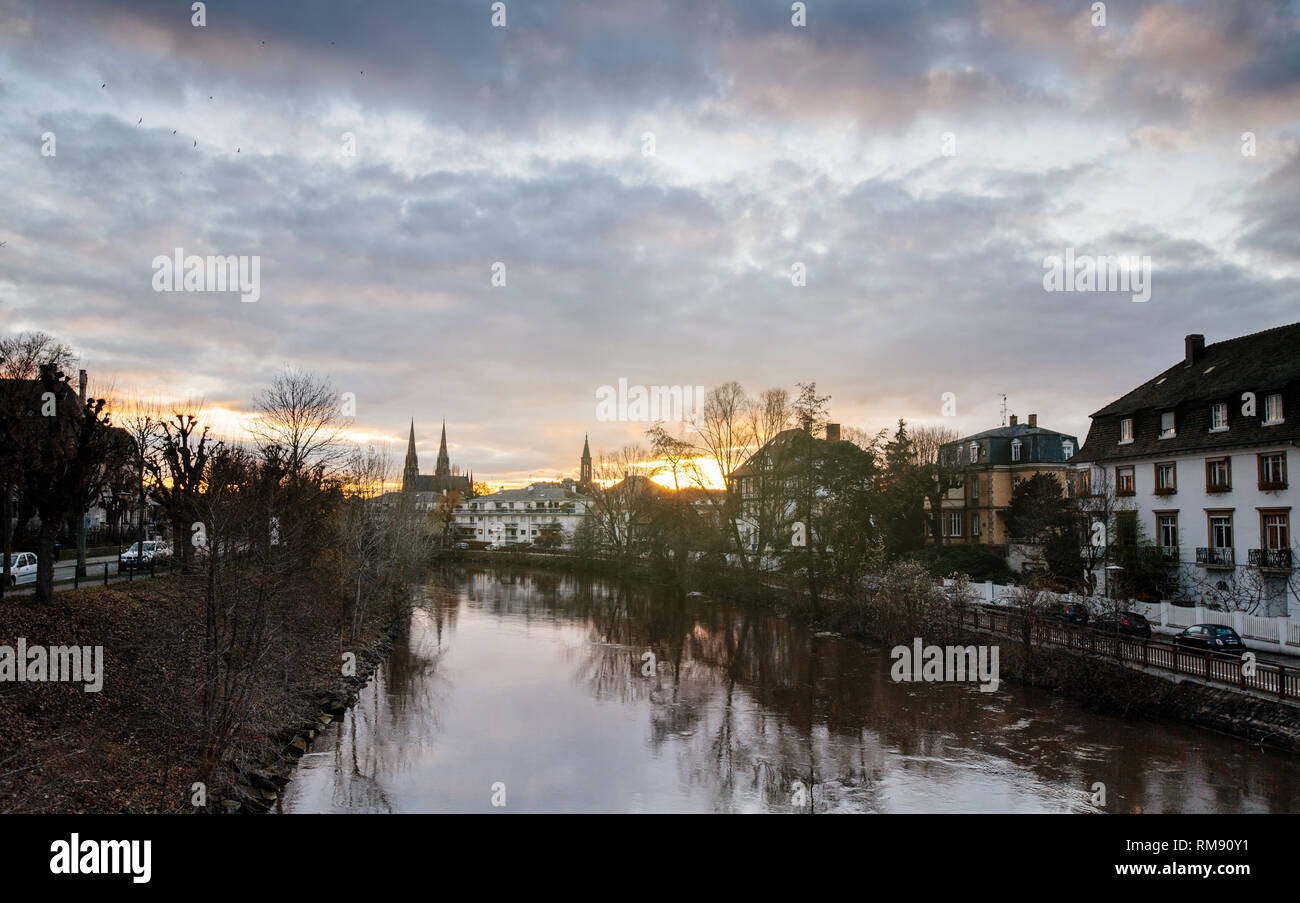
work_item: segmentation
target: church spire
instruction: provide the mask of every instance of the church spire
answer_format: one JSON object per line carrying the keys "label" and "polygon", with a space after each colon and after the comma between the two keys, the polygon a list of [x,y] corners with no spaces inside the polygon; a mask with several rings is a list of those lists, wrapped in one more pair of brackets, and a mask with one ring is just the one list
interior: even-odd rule
{"label": "church spire", "polygon": [[437,460],[435,472],[436,476],[450,476],[450,467],[446,436],[445,419],[443,420],[439,452]]}
{"label": "church spire", "polygon": [[582,455],[580,461],[580,484],[590,484],[592,480],[592,461],[589,446],[588,436],[584,435],[584,446]]}
{"label": "church spire", "polygon": [[403,492],[416,490],[418,481],[418,462],[415,443],[413,419],[411,421],[408,445],[403,472],[402,488]]}

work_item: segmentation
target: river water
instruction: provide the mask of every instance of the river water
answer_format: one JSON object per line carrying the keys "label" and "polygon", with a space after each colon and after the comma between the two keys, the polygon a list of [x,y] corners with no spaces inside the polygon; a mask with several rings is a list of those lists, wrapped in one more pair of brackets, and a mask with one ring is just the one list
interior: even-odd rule
{"label": "river water", "polygon": [[1178,724],[1145,722],[1096,714],[1042,691],[1005,682],[990,694],[969,683],[894,683],[889,650],[809,630],[780,616],[640,585],[530,572],[449,569],[435,576],[411,618],[409,632],[345,716],[316,740],[282,795],[283,812],[1296,812],[1300,761],[1232,738]]}

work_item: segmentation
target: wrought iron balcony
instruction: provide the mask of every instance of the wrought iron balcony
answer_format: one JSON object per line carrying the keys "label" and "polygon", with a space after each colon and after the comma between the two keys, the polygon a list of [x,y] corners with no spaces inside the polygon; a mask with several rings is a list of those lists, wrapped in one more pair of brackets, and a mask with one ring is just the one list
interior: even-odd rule
{"label": "wrought iron balcony", "polygon": [[1234,548],[1196,548],[1196,563],[1201,566],[1210,567],[1233,568],[1235,564]]}
{"label": "wrought iron balcony", "polygon": [[1276,570],[1292,570],[1292,549],[1251,549],[1248,553],[1249,566],[1258,568]]}

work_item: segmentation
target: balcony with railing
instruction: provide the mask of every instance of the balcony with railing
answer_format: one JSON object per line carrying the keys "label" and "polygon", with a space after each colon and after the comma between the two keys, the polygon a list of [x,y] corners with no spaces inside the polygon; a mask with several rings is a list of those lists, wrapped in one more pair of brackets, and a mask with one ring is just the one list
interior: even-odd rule
{"label": "balcony with railing", "polygon": [[1234,548],[1196,548],[1196,561],[1197,565],[1209,568],[1235,568]]}
{"label": "balcony with railing", "polygon": [[1248,553],[1249,566],[1264,570],[1290,571],[1293,567],[1291,549],[1250,549]]}
{"label": "balcony with railing", "polygon": [[1157,546],[1157,552],[1160,560],[1164,563],[1177,563],[1180,559],[1179,548],[1176,546]]}

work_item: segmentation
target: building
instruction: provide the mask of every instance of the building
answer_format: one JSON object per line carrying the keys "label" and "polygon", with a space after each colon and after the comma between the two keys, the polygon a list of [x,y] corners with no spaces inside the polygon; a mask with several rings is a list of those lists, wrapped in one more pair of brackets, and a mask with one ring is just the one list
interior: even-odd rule
{"label": "building", "polygon": [[[751,552],[766,556],[772,549],[785,547],[785,531],[802,510],[800,495],[810,463],[834,458],[834,453],[842,451],[869,460],[869,454],[841,436],[839,423],[828,423],[825,427],[825,438],[816,438],[800,427],[783,430],[773,437],[728,476],[728,484],[738,500],[739,508],[736,524],[740,535]],[[820,486],[811,488],[814,499],[824,494]]]}
{"label": "building", "polygon": [[414,497],[416,510],[429,511],[449,492],[458,492],[464,500],[473,496],[473,479],[472,472],[462,475],[457,468],[451,466],[448,453],[445,421],[443,422],[438,456],[433,474],[420,474],[414,436],[414,425],[412,419],[402,479],[402,493]]}
{"label": "building", "polygon": [[1087,441],[1076,460],[1088,465],[1091,493],[1113,493],[1116,505],[1154,544],[1171,571],[1169,584],[1178,598],[1271,616],[1298,613],[1292,568],[1294,559],[1290,517],[1298,494],[1289,484],[1289,475],[1300,459],[1300,322],[1208,345],[1201,334],[1185,336],[1184,359],[1093,414]]}
{"label": "building", "polygon": [[[944,446],[939,453],[945,470],[956,473],[955,485],[946,492],[941,504],[942,539],[946,543],[1006,544],[1011,538],[1005,519],[1015,489],[1021,482],[1041,473],[1054,474],[1061,481],[1063,492],[1072,492],[1070,474],[1074,467],[1071,461],[1079,446],[1077,437],[1038,426],[1037,414],[1029,414],[1027,423],[1019,423],[1016,415],[1011,416],[1009,425],[968,436]],[[926,519],[927,536],[932,532],[931,518]]]}
{"label": "building", "polygon": [[523,489],[507,489],[474,498],[468,496],[453,512],[456,541],[514,546],[533,544],[554,547],[571,545],[574,533],[587,514],[591,503],[591,457],[588,443],[585,437],[580,464],[580,482],[567,479],[556,482],[535,482]]}
{"label": "building", "polygon": [[523,489],[507,489],[468,500],[454,510],[454,528],[457,541],[491,543],[512,546],[531,544],[563,546],[570,545],[575,529],[586,515],[590,498],[578,491],[578,484],[570,478],[559,482],[536,482]]}

